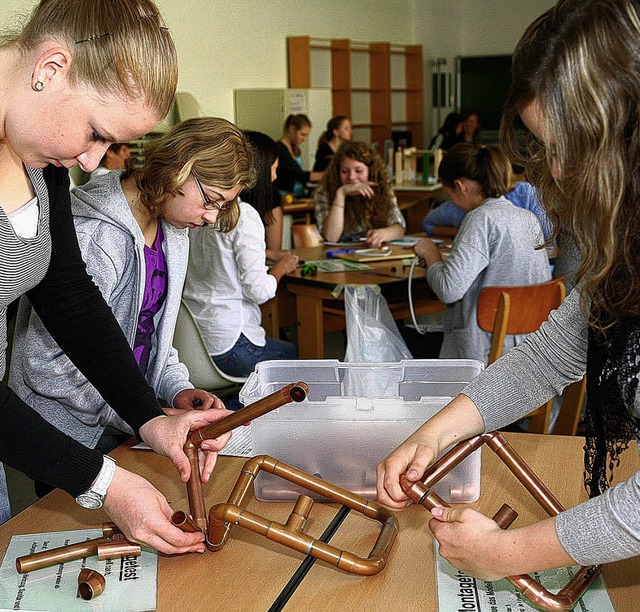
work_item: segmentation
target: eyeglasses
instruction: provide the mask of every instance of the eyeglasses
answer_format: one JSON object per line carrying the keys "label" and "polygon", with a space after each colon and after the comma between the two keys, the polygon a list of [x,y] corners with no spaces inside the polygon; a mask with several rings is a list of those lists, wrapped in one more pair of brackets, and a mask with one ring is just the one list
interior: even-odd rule
{"label": "eyeglasses", "polygon": [[221,204],[218,202],[212,200],[206,195],[200,182],[196,176],[192,173],[193,178],[203,201],[203,208],[210,211],[216,210],[220,212],[225,212],[230,210],[233,202],[230,202]]}

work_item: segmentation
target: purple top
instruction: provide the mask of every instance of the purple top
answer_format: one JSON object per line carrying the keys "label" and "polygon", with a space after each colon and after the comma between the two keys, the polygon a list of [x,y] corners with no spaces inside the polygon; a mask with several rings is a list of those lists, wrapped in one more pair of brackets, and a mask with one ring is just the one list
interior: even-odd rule
{"label": "purple top", "polygon": [[155,316],[163,306],[167,291],[167,266],[162,247],[163,237],[162,224],[158,223],[157,235],[152,247],[144,246],[146,273],[146,279],[142,305],[139,317],[133,351],[134,355],[142,373],[146,374],[152,346],[152,337],[155,332]]}

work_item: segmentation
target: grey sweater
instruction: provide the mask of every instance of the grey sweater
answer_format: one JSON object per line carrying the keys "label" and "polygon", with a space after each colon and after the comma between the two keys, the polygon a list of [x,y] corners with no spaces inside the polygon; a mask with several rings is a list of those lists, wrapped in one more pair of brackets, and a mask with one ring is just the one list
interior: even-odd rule
{"label": "grey sweater", "polygon": [[[491,344],[491,334],[480,329],[477,323],[478,295],[484,286],[530,285],[542,283],[552,279],[546,250],[535,248],[543,243],[543,236],[537,217],[529,211],[516,206],[504,197],[486,199],[482,205],[467,214],[453,243],[451,253],[445,262],[432,264],[427,271],[427,281],[440,300],[448,305],[444,318],[444,338],[440,354],[440,358],[466,358],[477,359],[487,363]],[[505,340],[505,349],[510,348],[522,340],[522,336],[510,335]]]}
{"label": "grey sweater", "polygon": [[[477,405],[484,420],[486,431],[491,431],[510,423],[546,402],[549,398],[560,393],[566,385],[580,379],[586,370],[588,336],[586,319],[580,307],[579,291],[573,290],[559,309],[551,313],[548,322],[486,370],[462,391]],[[599,496],[561,513],[556,520],[556,530],[561,543],[568,553],[581,565],[605,563],[640,555],[640,470],[635,475]],[[640,416],[639,396],[635,396],[635,416]]]}
{"label": "grey sweater", "polygon": [[[71,200],[75,226],[83,258],[94,281],[107,301],[131,346],[134,340],[145,287],[144,237],[131,212],[120,185],[120,172],[111,172],[73,190]],[[94,447],[108,424],[130,434],[131,430],[59,348],[27,301],[22,299],[17,317],[9,384],[22,399],[58,428],[89,447]],[[163,249],[169,271],[166,301],[156,316],[152,347],[146,378],[157,394],[171,404],[176,394],[190,387],[187,368],[180,362],[172,342],[188,260],[188,233],[162,222],[164,236]]]}

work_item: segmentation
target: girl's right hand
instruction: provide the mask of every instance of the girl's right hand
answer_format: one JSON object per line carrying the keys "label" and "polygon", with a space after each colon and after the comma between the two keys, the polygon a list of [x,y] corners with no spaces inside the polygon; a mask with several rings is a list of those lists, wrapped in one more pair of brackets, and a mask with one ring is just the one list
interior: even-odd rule
{"label": "girl's right hand", "polygon": [[345,197],[356,195],[359,195],[368,199],[372,199],[375,195],[374,187],[375,187],[379,184],[375,182],[368,182],[364,183],[352,183],[344,184],[339,188]]}

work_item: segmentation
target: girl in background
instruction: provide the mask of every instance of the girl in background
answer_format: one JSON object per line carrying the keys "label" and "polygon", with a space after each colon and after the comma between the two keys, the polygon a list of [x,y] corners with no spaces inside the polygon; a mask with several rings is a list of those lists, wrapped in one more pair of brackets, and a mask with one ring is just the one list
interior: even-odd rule
{"label": "girl in background", "polygon": [[[297,351],[295,344],[267,337],[261,324],[261,304],[275,297],[277,286],[282,276],[296,269],[298,257],[285,251],[270,269],[265,264],[265,229],[259,213],[252,205],[239,200],[239,220],[236,226],[227,232],[213,227],[200,227],[190,230],[190,253],[188,271],[183,296],[194,315],[208,350],[217,366],[225,373],[238,377],[247,377],[259,362],[271,359],[296,359]],[[264,135],[249,132],[247,136],[254,145],[254,162],[258,175],[257,186],[244,194],[248,199],[263,193],[274,178],[277,162],[268,146],[264,146]]]}
{"label": "girl in background", "polygon": [[[466,213],[452,246],[449,257],[445,260],[437,246],[430,238],[424,238],[414,246],[414,251],[426,264],[426,279],[438,298],[448,306],[444,316],[444,336],[439,358],[461,358],[478,359],[487,364],[491,343],[491,334],[480,329],[477,323],[477,306],[479,293],[484,286],[534,285],[551,280],[551,273],[546,250],[538,248],[545,242],[541,228],[535,215],[529,211],[518,207],[505,198],[511,178],[511,164],[499,147],[459,143],[445,154],[439,168],[439,179],[454,205]],[[509,347],[520,341],[520,337],[508,336],[504,344]]]}
{"label": "girl in background", "polygon": [[385,242],[403,237],[406,225],[391,186],[391,178],[389,172],[380,156],[367,143],[348,141],[341,146],[328,167],[321,185],[314,197],[315,216],[319,230],[326,241],[334,242],[353,241],[365,236],[367,246],[378,248]]}
{"label": "girl in background", "polygon": [[[241,132],[226,120],[214,118],[197,118],[182,122],[160,138],[147,144],[144,168],[135,169],[131,159],[126,171],[113,171],[73,190],[71,200],[76,232],[87,269],[116,317],[133,351],[139,368],[157,396],[179,411],[189,410],[198,404],[203,408],[225,408],[218,398],[201,389],[193,389],[188,372],[172,345],[189,253],[188,228],[208,224],[224,227],[232,227],[238,216],[237,193],[254,181],[250,148]],[[89,447],[107,453],[133,435],[133,431],[111,408],[57,345],[27,301],[22,300],[16,324],[10,384],[23,400],[59,429]],[[46,487],[38,486],[39,494],[46,492]]]}
{"label": "girl in background", "polygon": [[266,260],[272,262],[276,262],[289,251],[282,250],[283,218],[283,209],[279,193],[273,187],[273,183],[279,163],[277,143],[271,138],[262,132],[246,131],[245,135],[253,146],[255,158],[262,163],[256,163],[256,171],[260,174],[253,189],[241,192],[240,199],[252,205],[258,213],[265,228],[266,248]]}
{"label": "girl in background", "polygon": [[304,114],[288,115],[285,121],[283,137],[278,141],[278,161],[277,174],[274,186],[284,195],[289,193],[298,197],[303,195],[306,183],[310,182],[314,183],[322,179],[322,172],[314,171],[310,172],[303,169],[300,145],[304,143],[309,134],[311,123],[308,117]]}
{"label": "girl in background", "polygon": [[352,139],[352,125],[350,119],[346,116],[335,116],[328,121],[326,130],[321,136],[318,143],[313,170],[321,172],[326,170],[331,160],[343,142],[348,141]]}

